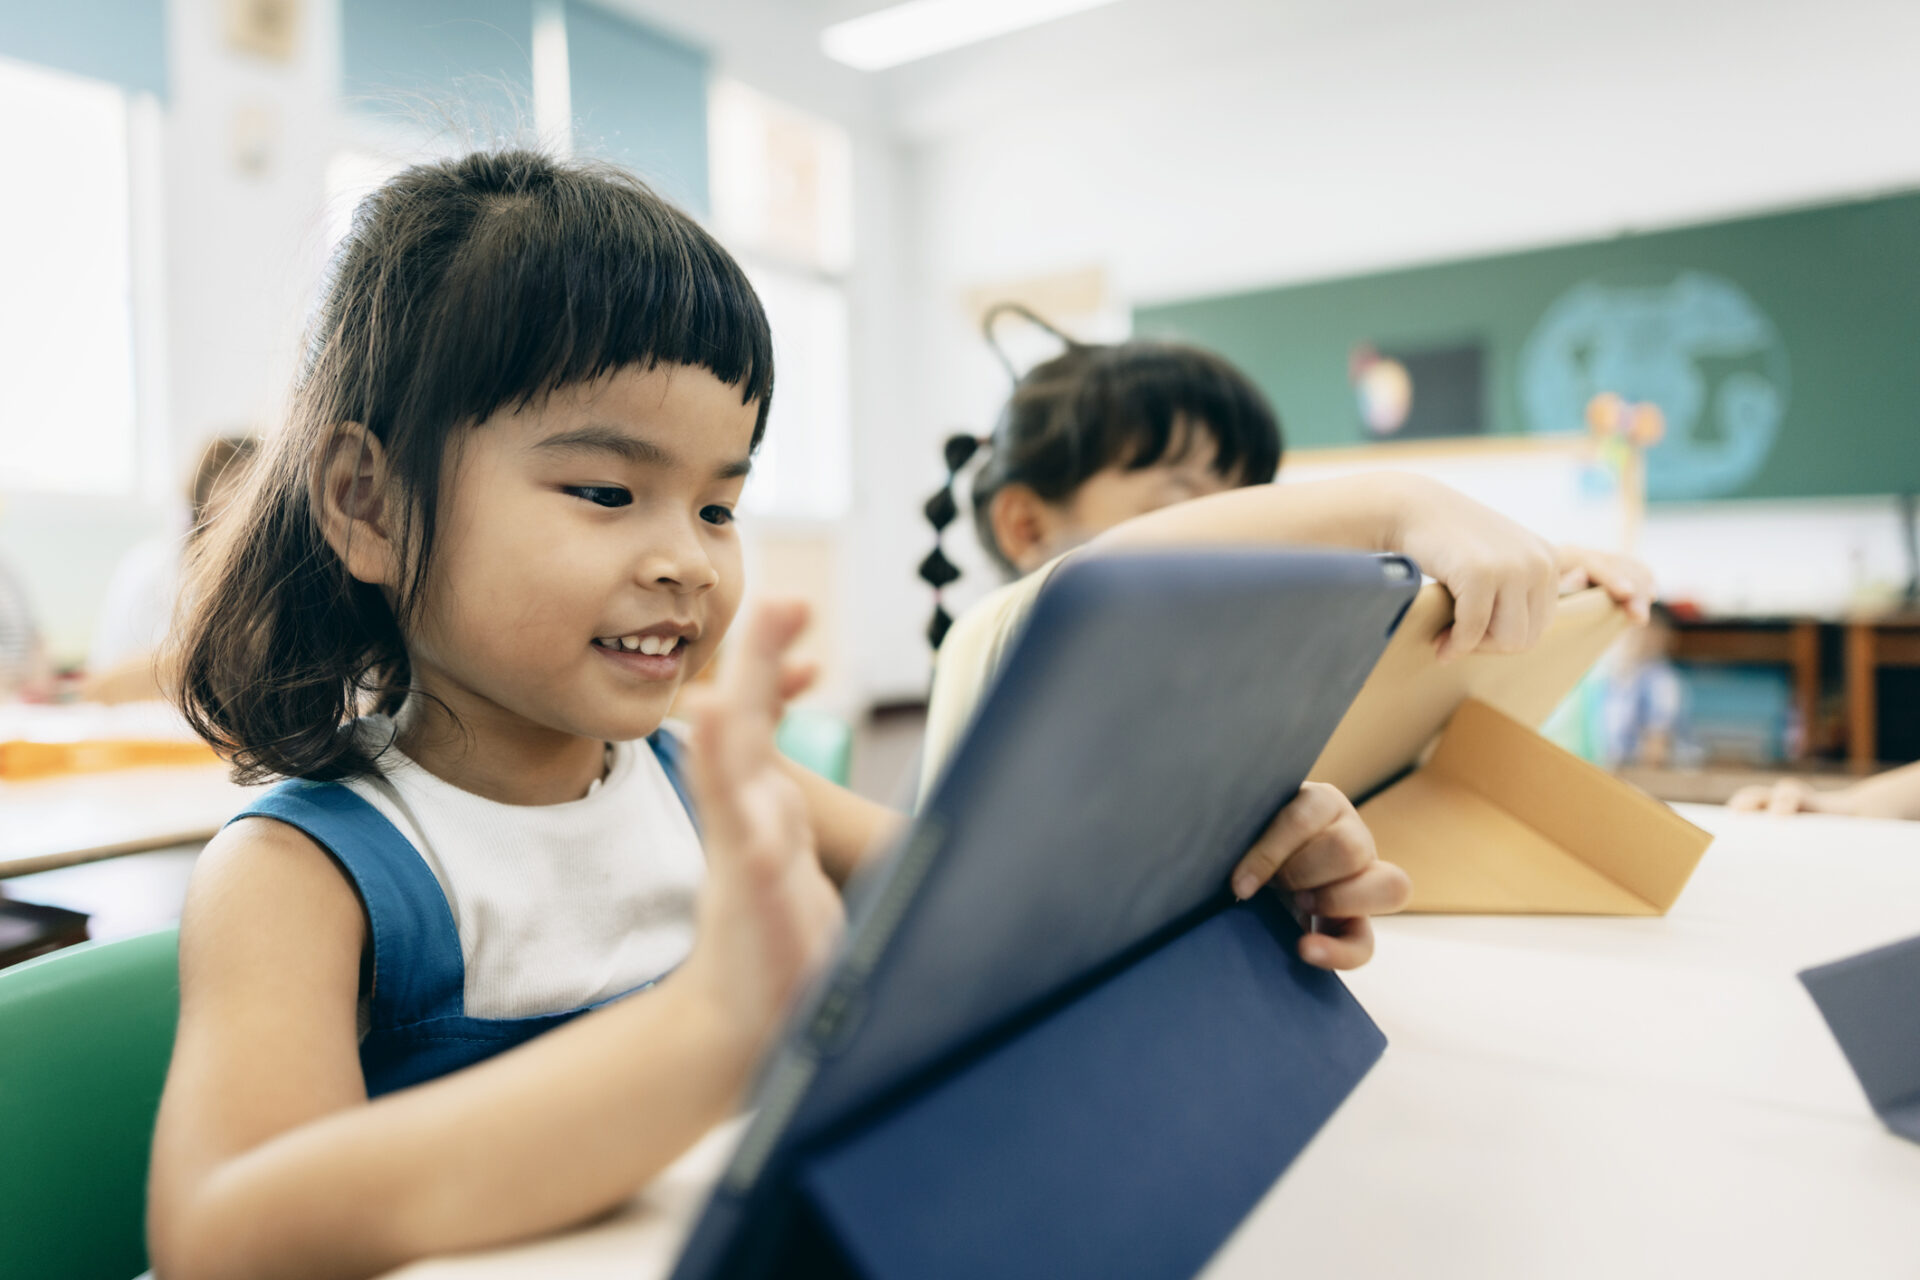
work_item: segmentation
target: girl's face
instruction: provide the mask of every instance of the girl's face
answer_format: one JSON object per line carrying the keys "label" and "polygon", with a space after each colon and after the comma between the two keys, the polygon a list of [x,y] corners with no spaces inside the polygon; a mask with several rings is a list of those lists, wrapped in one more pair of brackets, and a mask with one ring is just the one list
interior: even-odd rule
{"label": "girl's face", "polygon": [[1027,573],[1120,523],[1173,504],[1238,487],[1236,481],[1222,476],[1216,469],[1218,445],[1212,433],[1182,424],[1163,458],[1151,466],[1135,469],[1117,464],[1098,471],[1059,503],[1036,503],[1029,536],[1001,537],[1000,544],[1021,573]]}
{"label": "girl's face", "polygon": [[657,729],[685,681],[711,658],[734,615],[742,592],[742,556],[733,514],[745,479],[758,406],[702,368],[668,364],[644,371],[629,367],[589,384],[568,386],[527,409],[501,412],[457,437],[443,476],[434,559],[408,646],[416,687],[435,696],[475,732],[538,729],[599,741],[635,740]]}

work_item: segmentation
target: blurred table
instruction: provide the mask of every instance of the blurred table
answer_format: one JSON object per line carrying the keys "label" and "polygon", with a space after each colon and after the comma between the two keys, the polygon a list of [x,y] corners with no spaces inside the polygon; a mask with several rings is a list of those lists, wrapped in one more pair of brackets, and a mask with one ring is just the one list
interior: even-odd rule
{"label": "blurred table", "polygon": [[254,794],[228,781],[226,765],[164,766],[71,774],[29,781],[0,781],[0,880],[111,857],[207,840]]}
{"label": "blurred table", "polygon": [[1883,666],[1920,666],[1920,614],[1906,613],[1874,618],[1849,619],[1845,624],[1845,661],[1850,764],[1856,773],[1871,773],[1879,767],[1877,711],[1878,671]]}
{"label": "blurred table", "polygon": [[1673,630],[1672,658],[1687,661],[1784,665],[1791,670],[1794,704],[1803,728],[1790,759],[1804,759],[1817,714],[1821,684],[1820,647],[1820,622],[1811,618],[1719,618],[1675,623]]}
{"label": "blurred table", "polygon": [[[1913,1277],[1920,1260],[1911,1225],[1920,1197],[1920,1149],[1882,1128],[1795,974],[1801,968],[1920,932],[1920,825],[1820,817],[1779,819],[1686,805],[1682,814],[1719,835],[1671,915],[1659,919],[1407,917],[1381,921],[1379,955],[1350,985],[1392,1040],[1386,1056],[1206,1270],[1216,1280],[1298,1274],[1380,1277],[1808,1276]],[[618,1216],[584,1229],[519,1247],[417,1264],[394,1274],[407,1280],[478,1280],[531,1274],[564,1279],[664,1277],[732,1135],[712,1136]]]}

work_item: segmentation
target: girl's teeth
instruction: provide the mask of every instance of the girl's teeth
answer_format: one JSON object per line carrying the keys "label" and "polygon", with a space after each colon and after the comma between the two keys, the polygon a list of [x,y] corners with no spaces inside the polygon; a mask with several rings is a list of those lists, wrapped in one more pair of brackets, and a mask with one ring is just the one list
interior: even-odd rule
{"label": "girl's teeth", "polygon": [[663,656],[674,651],[679,643],[679,638],[671,636],[629,636],[603,637],[595,642],[611,650],[632,652],[636,651],[651,656]]}

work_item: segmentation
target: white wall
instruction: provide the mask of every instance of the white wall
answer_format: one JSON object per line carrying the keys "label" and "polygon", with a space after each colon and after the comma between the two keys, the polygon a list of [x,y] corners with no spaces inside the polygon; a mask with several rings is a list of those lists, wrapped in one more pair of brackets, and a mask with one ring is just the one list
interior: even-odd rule
{"label": "white wall", "polygon": [[[188,468],[205,438],[239,429],[264,428],[276,419],[295,367],[299,339],[322,265],[326,166],[339,138],[338,92],[339,76],[338,6],[335,0],[311,0],[294,8],[302,21],[290,63],[275,63],[229,49],[224,41],[225,5],[221,0],[168,0],[170,85],[165,165],[166,315],[171,423],[181,469]],[[267,161],[261,173],[243,172],[234,159],[235,132],[247,118],[266,121]]]}
{"label": "white wall", "polygon": [[[964,319],[958,299],[970,286],[1099,264],[1131,302],[1162,300],[1563,242],[1920,184],[1920,4],[1895,0],[1128,0],[1015,37],[888,74],[892,113],[910,142],[905,198],[914,212],[912,396],[901,431],[918,443],[866,465],[867,487],[916,499],[938,482],[936,441],[956,424],[987,427],[1006,385]],[[1804,539],[1767,539],[1768,553],[1796,557],[1786,578],[1844,580],[1827,551],[1865,537],[1874,564],[1894,553],[1892,524],[1875,536],[1842,505],[1774,504],[1655,516],[1645,545],[1671,579],[1710,581],[1700,548],[1755,562],[1727,573],[1760,582],[1759,543],[1739,536],[1795,511]],[[924,595],[891,602],[871,620],[881,683],[914,683]],[[874,573],[890,587],[908,577],[928,538],[911,502],[901,501],[867,535],[886,550]]]}
{"label": "white wall", "polygon": [[[136,279],[144,461],[160,475],[144,479],[140,493],[121,498],[12,494],[0,508],[0,550],[26,579],[52,655],[60,661],[84,657],[105,585],[121,555],[140,539],[184,528],[183,488],[203,442],[212,435],[271,424],[291,376],[304,312],[319,270],[325,166],[336,130],[337,7],[333,0],[312,0],[298,7],[303,23],[290,64],[269,63],[226,48],[222,0],[168,0],[169,97],[149,138],[135,137],[135,170],[156,197],[137,228]],[[263,173],[243,173],[233,162],[234,134],[240,114],[269,122],[269,159]]]}
{"label": "white wall", "polygon": [[[853,144],[855,261],[847,279],[851,316],[852,438],[857,470],[852,508],[846,520],[825,528],[761,528],[757,536],[777,542],[753,563],[770,566],[791,561],[791,553],[804,545],[825,546],[835,562],[831,593],[837,601],[836,653],[828,656],[824,704],[851,714],[876,697],[925,692],[925,643],[879,624],[881,619],[902,617],[920,596],[911,577],[897,572],[897,539],[875,536],[875,530],[893,530],[906,497],[898,477],[918,471],[921,439],[902,427],[912,395],[911,349],[905,317],[916,293],[912,243],[919,230],[900,185],[904,152],[880,81],[830,61],[817,51],[825,6],[787,0],[608,0],[614,6],[710,48],[717,72],[846,128]],[[749,589],[773,594],[799,585],[765,573],[750,578]]]}

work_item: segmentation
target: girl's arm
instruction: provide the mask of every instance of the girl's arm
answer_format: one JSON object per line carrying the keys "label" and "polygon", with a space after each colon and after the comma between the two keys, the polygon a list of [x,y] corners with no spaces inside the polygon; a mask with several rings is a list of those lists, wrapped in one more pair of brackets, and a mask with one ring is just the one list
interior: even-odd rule
{"label": "girl's arm", "polygon": [[1847,806],[1845,811],[1855,816],[1900,819],[1920,819],[1920,764],[1910,764],[1865,780],[1846,789]]}
{"label": "girl's arm", "polygon": [[698,713],[690,764],[704,822],[709,875],[699,900],[698,941],[687,961],[657,987],[592,1013],[482,1064],[368,1103],[359,1066],[354,1012],[365,927],[356,895],[329,858],[301,833],[265,819],[234,824],[202,855],[182,928],[180,1026],[155,1140],[150,1188],[150,1247],[164,1279],[372,1276],[422,1256],[494,1245],[559,1228],[618,1205],[730,1111],[796,987],[829,950],[839,922],[838,897],[818,868],[798,790],[773,766],[774,664],[798,628],[799,612],[765,612],[748,630],[740,676]]}
{"label": "girl's arm", "polygon": [[1297,484],[1251,486],[1174,504],[1116,525],[1091,541],[1089,549],[1121,549],[1171,545],[1289,543],[1333,545],[1407,554],[1427,573],[1449,588],[1455,599],[1455,621],[1441,648],[1446,657],[1481,651],[1508,652],[1528,648],[1543,635],[1557,600],[1559,572],[1555,550],[1542,539],[1511,520],[1437,482],[1411,474],[1371,473],[1360,476]]}
{"label": "girl's arm", "polygon": [[1783,778],[1773,783],[1744,787],[1727,802],[1730,809],[1787,815],[1799,812],[1838,814],[1863,817],[1920,820],[1920,762],[1893,769],[1844,788],[1822,791],[1813,789],[1799,778]]}
{"label": "girl's arm", "polygon": [[863,797],[783,757],[781,768],[800,788],[823,868],[836,883],[843,885],[867,857],[887,847],[906,825],[906,817],[893,809]]}
{"label": "girl's arm", "polygon": [[368,1103],[358,1058],[355,1003],[364,925],[357,897],[327,856],[301,832],[257,818],[229,827],[203,855],[182,925],[180,1025],[154,1145],[149,1222],[155,1269],[164,1278],[373,1276],[419,1256],[504,1242],[562,1226],[617,1204],[727,1114],[743,1086],[758,1043],[679,976],[466,1071]]}

